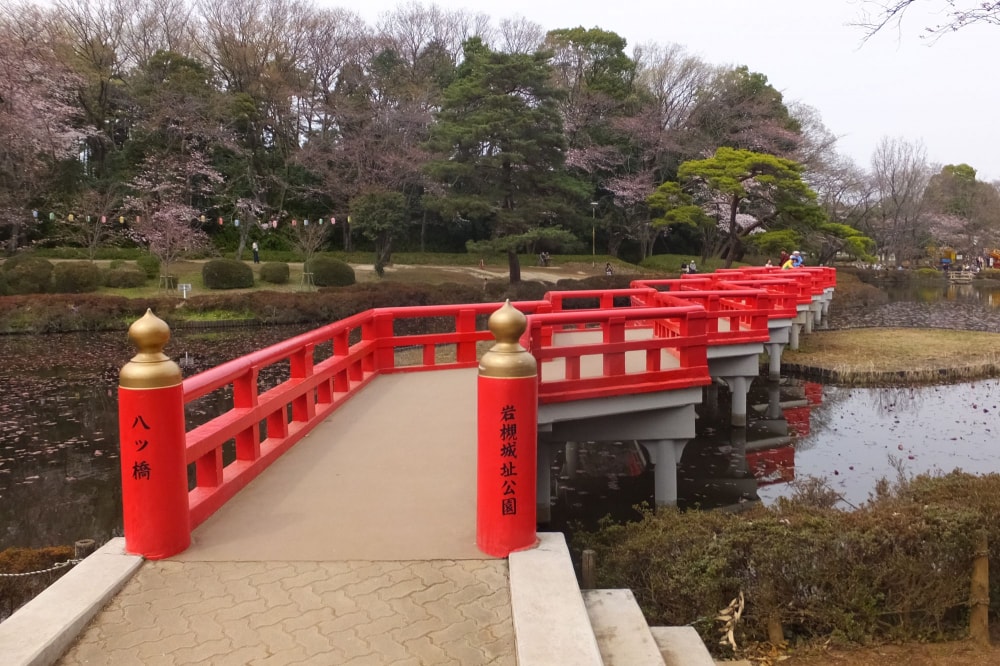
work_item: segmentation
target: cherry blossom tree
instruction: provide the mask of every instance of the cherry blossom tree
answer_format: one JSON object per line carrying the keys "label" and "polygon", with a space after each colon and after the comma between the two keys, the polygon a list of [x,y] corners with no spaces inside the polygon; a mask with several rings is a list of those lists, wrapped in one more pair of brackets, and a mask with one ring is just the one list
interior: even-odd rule
{"label": "cherry blossom tree", "polygon": [[86,134],[78,129],[79,108],[74,104],[74,94],[80,81],[61,61],[57,53],[64,43],[44,11],[31,5],[6,6],[0,17],[0,226],[7,234],[7,250],[13,253],[23,240],[23,230],[34,221],[30,208],[45,202],[45,196],[59,163],[73,156]]}
{"label": "cherry blossom tree", "polygon": [[126,208],[136,216],[132,228],[137,240],[145,245],[150,252],[160,260],[162,275],[170,275],[170,267],[183,253],[204,247],[208,240],[199,222],[200,212],[193,204],[197,197],[205,195],[222,181],[221,175],[198,152],[185,155],[154,155],[146,158],[142,170],[129,184],[133,193],[126,201]]}

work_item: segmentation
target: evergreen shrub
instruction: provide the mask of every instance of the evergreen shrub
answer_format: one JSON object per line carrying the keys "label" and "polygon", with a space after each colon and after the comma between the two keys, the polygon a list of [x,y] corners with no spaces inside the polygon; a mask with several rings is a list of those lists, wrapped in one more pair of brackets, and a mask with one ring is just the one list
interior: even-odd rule
{"label": "evergreen shrub", "polygon": [[316,256],[304,264],[304,271],[313,274],[313,282],[316,286],[327,287],[341,287],[355,284],[356,280],[354,269],[343,261],[324,256]]}
{"label": "evergreen shrub", "polygon": [[150,254],[142,254],[136,260],[137,266],[145,273],[148,278],[155,279],[160,275],[160,268],[161,264],[160,259]]}
{"label": "evergreen shrub", "polygon": [[286,284],[289,280],[290,272],[288,264],[283,262],[268,262],[261,265],[260,272],[260,278],[263,282],[267,282],[273,284]]}
{"label": "evergreen shrub", "polygon": [[[949,640],[968,634],[970,584],[978,534],[986,534],[991,562],[1000,560],[1000,474],[976,476],[957,471],[943,476],[925,475],[899,481],[895,486],[883,480],[867,503],[851,511],[837,509],[815,489],[769,507],[756,507],[738,514],[714,511],[682,511],[666,508],[646,512],[640,521],[617,525],[607,519],[594,531],[576,535],[573,550],[595,549],[598,588],[631,588],[651,625],[693,625],[710,648],[723,655],[717,644],[720,624],[712,618],[742,592],[747,605],[735,639],[739,645],[768,640],[770,625],[780,624],[789,643],[833,640],[853,644],[890,641]],[[990,566],[990,599],[995,599],[1000,587],[1000,575]]]}
{"label": "evergreen shrub", "polygon": [[103,275],[103,285],[110,288],[134,288],[142,286],[148,278],[144,272],[136,268],[123,268],[119,269],[105,271]]}
{"label": "evergreen shrub", "polygon": [[109,264],[109,269],[114,270],[122,269],[126,266],[126,262],[122,259],[112,259]]}
{"label": "evergreen shrub", "polygon": [[253,272],[250,266],[243,262],[232,259],[214,259],[205,263],[202,270],[202,276],[205,287],[209,289],[229,289],[252,288],[254,284]]}
{"label": "evergreen shrub", "polygon": [[50,292],[53,269],[53,264],[48,260],[30,255],[17,255],[5,261],[2,268],[6,278],[8,293],[13,294],[22,294],[45,293]]}
{"label": "evergreen shrub", "polygon": [[56,264],[53,271],[53,293],[84,293],[96,291],[102,284],[102,277],[100,269],[96,264],[88,261],[67,261]]}

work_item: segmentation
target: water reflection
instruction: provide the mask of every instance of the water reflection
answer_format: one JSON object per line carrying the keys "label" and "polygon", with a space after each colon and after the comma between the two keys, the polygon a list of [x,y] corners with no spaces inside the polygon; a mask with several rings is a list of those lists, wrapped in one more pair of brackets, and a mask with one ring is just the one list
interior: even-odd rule
{"label": "water reflection", "polygon": [[[841,499],[842,508],[864,504],[880,479],[895,480],[901,471],[905,476],[961,470],[973,473],[1000,472],[1000,443],[993,434],[999,430],[1000,381],[994,380],[943,386],[903,388],[849,389],[790,379],[774,382],[756,379],[747,402],[751,407],[746,430],[730,428],[724,419],[698,419],[697,436],[686,445],[678,469],[678,507],[738,510],[758,502],[768,504],[794,493],[796,479],[822,478]],[[623,521],[637,518],[636,503],[653,504],[653,474],[648,464],[637,474],[622,475],[620,468],[613,481],[604,468],[592,472],[584,465],[573,472],[562,447],[555,448],[554,455],[552,525],[557,528],[593,527],[604,514]],[[596,450],[606,449],[610,443],[594,443]],[[719,404],[718,412],[726,414],[727,405]],[[611,443],[619,448],[629,443]]]}

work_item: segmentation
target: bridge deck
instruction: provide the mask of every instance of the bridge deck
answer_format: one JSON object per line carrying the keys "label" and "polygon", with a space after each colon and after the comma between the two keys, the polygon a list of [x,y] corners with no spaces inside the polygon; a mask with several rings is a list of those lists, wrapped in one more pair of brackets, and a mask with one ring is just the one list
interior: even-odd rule
{"label": "bridge deck", "polygon": [[109,664],[202,664],[256,666],[287,664],[405,664],[458,663],[471,665],[512,666],[516,663],[507,560],[487,558],[475,546],[476,370],[390,375],[377,378],[194,531],[192,548],[169,560],[147,562],[84,631],[58,665]]}
{"label": "bridge deck", "polygon": [[355,396],[193,532],[191,548],[172,559],[183,561],[401,560],[486,558],[475,545],[476,491],[476,373],[475,369],[385,375]]}

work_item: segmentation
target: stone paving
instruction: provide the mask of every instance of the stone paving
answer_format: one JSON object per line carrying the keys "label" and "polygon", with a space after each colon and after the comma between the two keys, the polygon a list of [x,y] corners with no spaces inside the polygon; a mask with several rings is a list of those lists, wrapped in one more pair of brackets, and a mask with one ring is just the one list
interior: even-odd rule
{"label": "stone paving", "polygon": [[59,664],[63,666],[136,664],[146,666],[193,664],[264,666],[300,664],[322,666],[396,664],[418,666],[444,664],[514,666],[516,662],[506,560],[437,560],[433,561],[253,562],[146,562],[129,583],[95,619]]}

